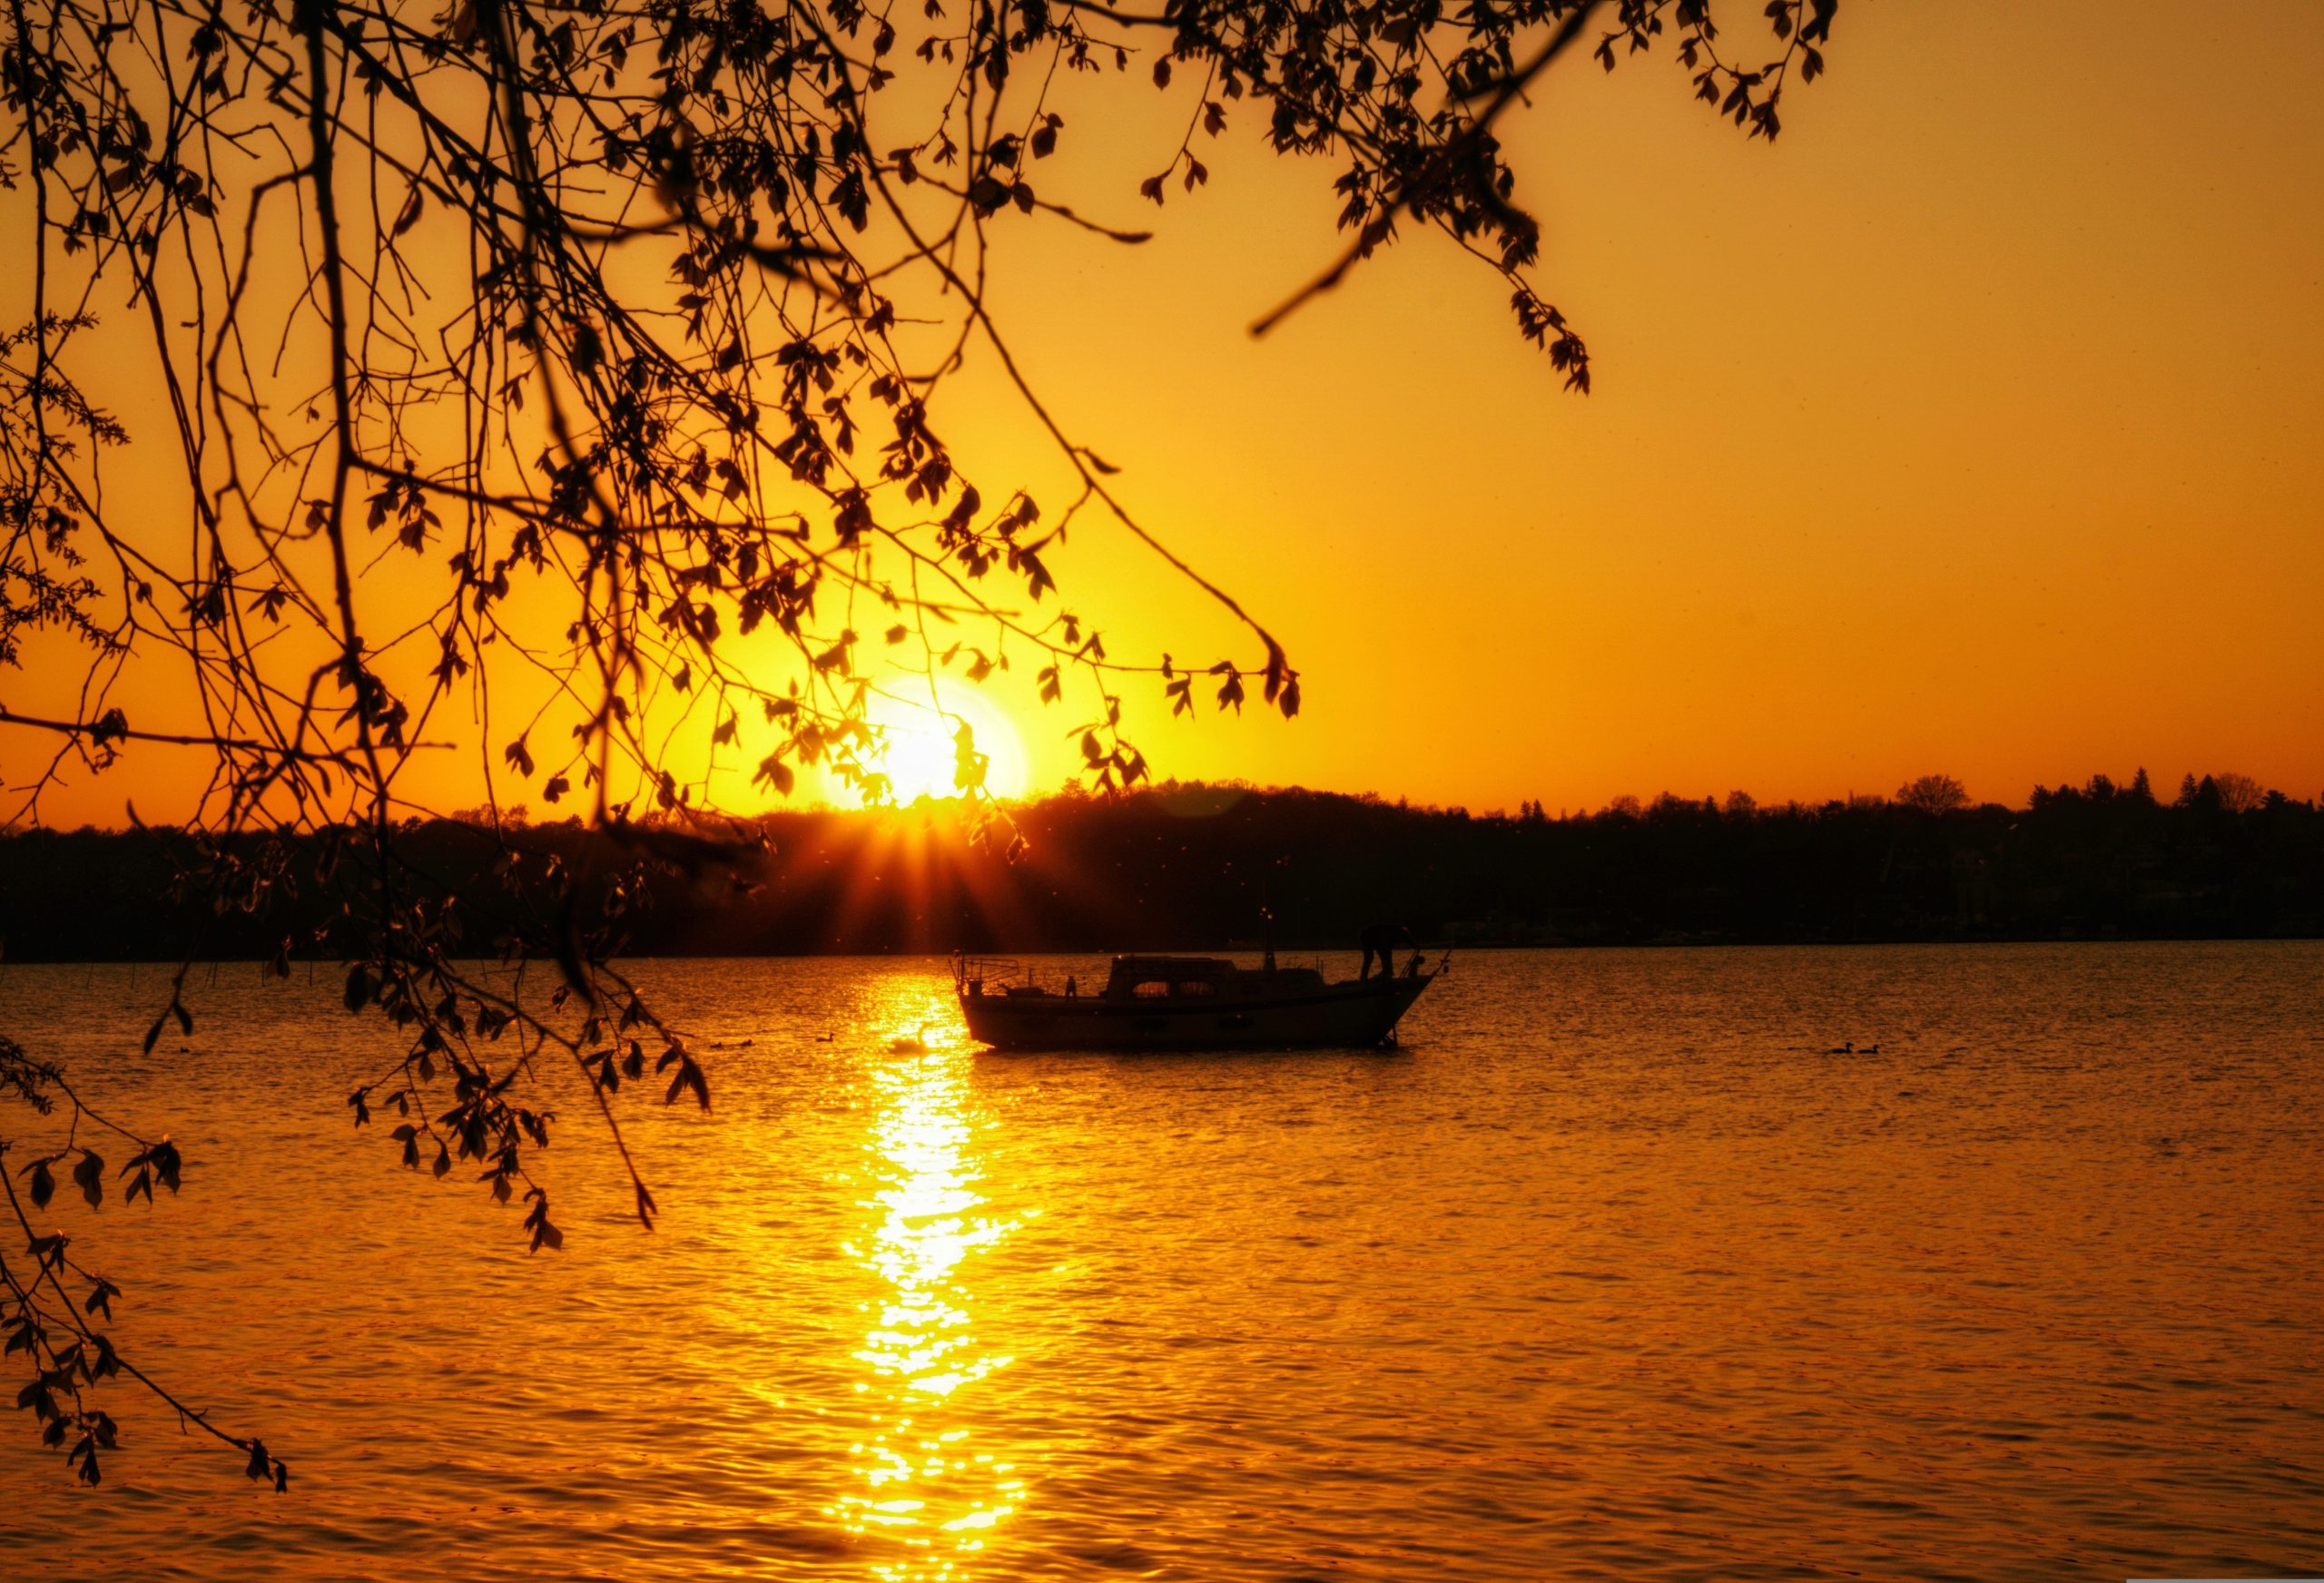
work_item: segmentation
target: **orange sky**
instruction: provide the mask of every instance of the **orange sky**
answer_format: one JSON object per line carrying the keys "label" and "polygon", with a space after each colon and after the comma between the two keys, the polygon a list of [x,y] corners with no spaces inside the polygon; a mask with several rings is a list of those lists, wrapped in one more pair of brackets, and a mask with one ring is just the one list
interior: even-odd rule
{"label": "orange sky", "polygon": [[[1247,108],[1207,163],[1210,185],[1153,213],[1133,192],[1175,144],[1185,106],[1155,100],[1127,119],[1071,100],[1053,182],[1083,211],[1161,231],[1134,250],[1029,219],[1001,234],[995,310],[1055,411],[1123,471],[1125,500],[1281,636],[1305,675],[1301,719],[1172,721],[1141,685],[1129,720],[1158,773],[1304,784],[1492,809],[1538,797],[1554,811],[1663,790],[1821,798],[1950,771],[1979,796],[2016,802],[2036,781],[2238,769],[2301,797],[2324,791],[2324,30],[2307,4],[2188,9],[2122,4],[1844,6],[1824,79],[1786,99],[1784,138],[1771,148],[1716,122],[1666,57],[1601,74],[1577,56],[1503,129],[1528,199],[1547,221],[1541,282],[1590,341],[1597,393],[1573,397],[1516,335],[1496,280],[1435,236],[1415,234],[1260,342],[1245,328],[1333,253],[1331,166],[1266,156]],[[1093,525],[1053,562],[1070,605],[1101,618],[1110,650],[1216,657],[1232,634],[1124,535]],[[118,822],[124,796],[167,819],[193,762],[144,749],[103,778],[82,776],[43,805],[51,822]],[[1022,418],[975,369],[939,412],[957,448],[995,469],[1045,477]],[[1078,756],[1022,676],[994,685],[1035,786],[1054,786]],[[50,744],[0,731],[0,780],[30,774]],[[431,791],[455,802],[474,772],[468,754]],[[0,703],[37,695],[37,678],[0,674]]]}

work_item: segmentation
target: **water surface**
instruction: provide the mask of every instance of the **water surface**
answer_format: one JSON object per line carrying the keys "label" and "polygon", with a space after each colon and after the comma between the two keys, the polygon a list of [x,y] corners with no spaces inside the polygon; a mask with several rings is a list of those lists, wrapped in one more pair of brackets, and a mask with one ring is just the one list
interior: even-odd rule
{"label": "water surface", "polygon": [[126,1390],[109,1401],[125,1432],[99,1490],[80,1490],[19,1414],[0,1433],[0,1570],[13,1576],[546,1578],[1719,1578],[1827,1576],[2053,1579],[2324,1573],[2324,1387],[2320,1376],[2324,946],[2302,943],[1474,954],[1421,1000],[1397,1051],[1256,1057],[998,1056],[966,1045],[938,962],[668,962],[639,967],[658,1004],[705,1049],[718,1108],[708,1117],[625,1093],[621,1109],[665,1214],[645,1235],[577,1078],[550,1072],[560,1138],[541,1164],[567,1242],[537,1257],[464,1166],[443,1182],[400,1170],[382,1129],[352,1133],[344,1095],[392,1057],[391,1037],[340,1011],[332,982],[266,984],[247,966],[195,975],[196,1035],[136,1054],[165,989],[151,969],[65,968],[0,968],[0,1027],[67,1064],[93,1102],[173,1134],[189,1162],[181,1196],[54,1214],[85,1260],[127,1289],[111,1332],[123,1351],[290,1460],[291,1490],[278,1497]]}

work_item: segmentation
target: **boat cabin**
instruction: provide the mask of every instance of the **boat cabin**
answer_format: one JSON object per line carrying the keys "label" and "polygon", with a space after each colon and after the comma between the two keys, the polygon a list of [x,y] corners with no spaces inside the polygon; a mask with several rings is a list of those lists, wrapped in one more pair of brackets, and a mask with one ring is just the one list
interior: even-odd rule
{"label": "boat cabin", "polygon": [[[1270,966],[1246,969],[1228,959],[1126,954],[1113,958],[1105,988],[1091,998],[1103,1002],[1202,1002],[1314,993],[1326,987],[1319,968]],[[1055,989],[1039,984],[1023,964],[1010,959],[956,957],[953,976],[962,996],[974,998],[994,998],[1013,1000],[1062,998]]]}
{"label": "boat cabin", "polygon": [[1226,959],[1146,956],[1114,957],[1104,997],[1109,999],[1156,999],[1187,1000],[1246,996],[1264,988],[1278,991],[1321,988],[1321,975],[1315,969],[1271,968],[1257,970],[1245,969]]}
{"label": "boat cabin", "polygon": [[1194,998],[1217,995],[1238,971],[1231,961],[1220,959],[1118,956],[1112,959],[1110,974],[1103,994],[1109,998]]}

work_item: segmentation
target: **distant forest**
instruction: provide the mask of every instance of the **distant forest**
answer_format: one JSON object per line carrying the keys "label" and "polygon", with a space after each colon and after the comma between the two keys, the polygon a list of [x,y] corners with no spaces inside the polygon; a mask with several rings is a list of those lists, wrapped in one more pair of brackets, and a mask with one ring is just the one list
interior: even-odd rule
{"label": "distant forest", "polygon": [[[1065,794],[1008,810],[1022,848],[1011,860],[1009,831],[973,841],[951,804],[858,812],[782,811],[757,821],[765,848],[740,864],[690,870],[654,860],[651,837],[589,832],[576,823],[412,821],[394,836],[403,856],[434,883],[512,909],[539,906],[540,881],[560,870],[586,887],[645,869],[626,949],[635,955],[1229,948],[1346,949],[1365,923],[1400,920],[1430,944],[1561,946],[2104,938],[2312,936],[2324,932],[2324,811],[2238,776],[2190,777],[2169,800],[2154,796],[2142,772],[2133,781],[2036,789],[2025,808],[1971,804],[1952,779],[1928,776],[1890,797],[1759,807],[1748,797],[1621,799],[1596,812],[1551,817],[1535,804],[1486,815],[1307,791],[1168,783],[1113,798]],[[331,955],[344,898],[334,893],[325,838],[249,835],[221,850],[167,828],[121,832],[33,831],[0,837],[0,947],[10,960],[231,959]],[[289,879],[282,899],[245,911],[246,880],[271,872]],[[497,942],[478,938],[463,946],[488,956]]]}

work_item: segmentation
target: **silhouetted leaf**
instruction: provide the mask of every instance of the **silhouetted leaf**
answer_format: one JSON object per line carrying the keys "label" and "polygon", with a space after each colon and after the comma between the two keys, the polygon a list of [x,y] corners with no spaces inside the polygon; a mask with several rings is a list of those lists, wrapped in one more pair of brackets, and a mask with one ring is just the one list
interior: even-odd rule
{"label": "silhouetted leaf", "polygon": [[[690,1089],[694,1093],[701,1109],[707,1112],[711,1106],[705,1076],[691,1056],[675,1050],[670,1053],[675,1056],[677,1067],[665,1092],[665,1103],[675,1103],[680,1094]],[[662,1064],[666,1065],[671,1057],[666,1054]]]}

